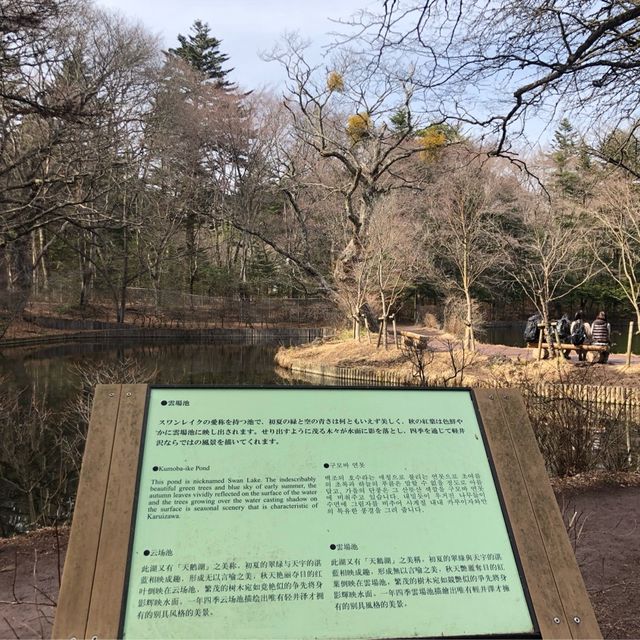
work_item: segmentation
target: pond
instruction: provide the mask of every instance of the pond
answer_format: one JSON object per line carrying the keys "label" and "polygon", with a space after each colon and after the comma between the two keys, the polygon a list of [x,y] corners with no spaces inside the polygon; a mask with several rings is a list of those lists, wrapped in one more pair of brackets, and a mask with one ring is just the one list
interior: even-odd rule
{"label": "pond", "polygon": [[[199,342],[173,344],[155,341],[146,343],[130,340],[114,343],[70,344],[24,349],[5,349],[0,355],[0,537],[32,527],[66,521],[72,511],[83,447],[90,404],[90,390],[96,382],[151,382],[162,384],[208,385],[277,385],[294,383],[276,373],[274,358],[279,343],[246,344]],[[302,340],[290,337],[283,342],[291,345]]]}
{"label": "pond", "polygon": [[[86,344],[54,345],[0,351],[0,537],[18,533],[33,527],[68,521],[72,513],[90,409],[91,392],[97,382],[152,382],[161,384],[208,385],[286,385],[299,383],[275,369],[274,358],[278,343],[243,344],[224,342],[170,342],[130,340]],[[522,344],[522,323],[492,327],[487,337],[495,344]],[[280,343],[291,344],[304,340],[291,338]],[[626,337],[616,337],[619,345],[626,342]],[[332,384],[332,380],[321,380],[322,384]]]}
{"label": "pond", "polygon": [[116,343],[67,344],[46,347],[35,350],[11,349],[0,353],[0,376],[12,386],[25,387],[36,386],[39,393],[52,408],[57,408],[78,388],[80,371],[84,368],[94,369],[123,366],[126,361],[131,360],[139,367],[154,373],[154,382],[161,384],[277,384],[281,379],[274,371],[273,357],[279,345],[271,344],[204,343],[200,342],[174,344],[155,341],[145,342],[121,340]]}

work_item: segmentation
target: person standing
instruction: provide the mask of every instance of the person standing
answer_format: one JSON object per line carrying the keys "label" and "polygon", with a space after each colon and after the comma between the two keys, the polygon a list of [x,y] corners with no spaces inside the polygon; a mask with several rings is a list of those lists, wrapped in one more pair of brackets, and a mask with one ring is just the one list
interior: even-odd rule
{"label": "person standing", "polygon": [[[591,328],[588,322],[584,322],[584,315],[582,310],[579,310],[575,315],[570,327],[570,340],[574,346],[579,346],[588,343],[591,337]],[[579,361],[585,361],[586,359],[587,352],[583,350],[578,350],[578,357]]]}
{"label": "person standing", "polygon": [[[603,345],[610,346],[611,328],[607,320],[607,317],[605,311],[600,311],[591,325],[592,344],[597,345]],[[609,356],[609,350],[600,353],[599,363],[607,363]]]}

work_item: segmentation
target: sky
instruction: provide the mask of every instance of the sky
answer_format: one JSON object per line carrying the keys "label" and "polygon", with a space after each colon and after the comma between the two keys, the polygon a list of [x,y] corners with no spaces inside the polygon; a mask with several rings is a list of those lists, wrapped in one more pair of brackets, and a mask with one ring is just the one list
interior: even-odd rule
{"label": "sky", "polygon": [[142,0],[96,0],[96,4],[124,15],[143,24],[150,32],[160,37],[163,48],[177,45],[177,34],[187,35],[194,20],[199,19],[209,24],[213,36],[222,41],[220,51],[230,56],[227,67],[234,67],[229,78],[245,89],[255,89],[268,86],[276,89],[285,81],[278,64],[263,62],[259,56],[260,52],[269,51],[285,32],[298,31],[301,36],[314,42],[313,55],[319,63],[322,58],[320,44],[330,39],[325,35],[340,28],[328,18],[346,18],[368,5],[366,0]]}
{"label": "sky", "polygon": [[[221,41],[220,51],[230,57],[224,68],[233,68],[229,78],[243,90],[272,89],[277,93],[284,88],[285,75],[279,64],[262,60],[260,54],[271,50],[286,32],[296,32],[313,43],[304,56],[314,65],[323,62],[323,46],[331,41],[330,32],[345,31],[335,20],[348,18],[360,10],[368,8],[375,12],[381,10],[382,0],[93,0],[97,5],[122,14],[132,20],[140,23],[150,32],[159,37],[162,48],[178,46],[177,34],[188,35],[194,20],[199,19],[209,24],[212,35]],[[553,136],[554,124],[546,126],[543,121],[535,117],[529,119],[525,129],[529,144],[521,140],[517,146],[527,153],[532,153],[541,145],[547,145]]]}

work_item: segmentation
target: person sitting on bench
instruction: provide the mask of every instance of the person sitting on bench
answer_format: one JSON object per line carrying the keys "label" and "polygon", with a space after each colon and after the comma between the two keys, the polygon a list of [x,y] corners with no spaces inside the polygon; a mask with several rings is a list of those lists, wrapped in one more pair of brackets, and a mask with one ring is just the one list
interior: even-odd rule
{"label": "person sitting on bench", "polygon": [[[600,311],[593,322],[591,326],[592,344],[597,345],[603,345],[610,346],[611,340],[611,329],[610,325],[607,321],[607,317],[605,311]],[[607,363],[609,356],[609,349],[600,353],[599,363]]]}
{"label": "person sitting on bench", "polygon": [[[578,346],[589,343],[591,338],[591,328],[588,322],[584,322],[584,315],[582,310],[579,310],[575,315],[570,327],[570,335],[571,341],[574,346]],[[578,357],[579,361],[585,361],[586,359],[587,352],[583,350],[578,350]]]}

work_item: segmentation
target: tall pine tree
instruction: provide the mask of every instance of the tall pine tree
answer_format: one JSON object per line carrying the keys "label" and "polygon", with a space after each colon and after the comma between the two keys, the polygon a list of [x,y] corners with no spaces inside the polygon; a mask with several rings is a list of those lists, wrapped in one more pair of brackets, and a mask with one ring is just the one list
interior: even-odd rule
{"label": "tall pine tree", "polygon": [[236,89],[235,85],[227,80],[227,76],[234,69],[222,69],[224,65],[230,57],[219,50],[221,41],[210,35],[210,26],[197,18],[191,28],[191,33],[187,36],[178,34],[179,47],[169,49],[169,53],[183,59],[192,67],[204,75],[207,80],[213,80],[219,88],[229,91]]}
{"label": "tall pine tree", "polygon": [[563,117],[554,134],[551,157],[554,163],[553,178],[553,185],[557,192],[568,198],[583,202],[588,194],[588,175],[591,169],[591,161],[585,145],[568,119]]}

